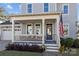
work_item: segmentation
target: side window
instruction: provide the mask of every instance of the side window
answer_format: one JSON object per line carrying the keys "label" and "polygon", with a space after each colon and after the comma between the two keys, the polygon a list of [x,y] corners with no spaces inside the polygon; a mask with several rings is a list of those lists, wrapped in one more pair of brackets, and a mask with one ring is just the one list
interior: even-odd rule
{"label": "side window", "polygon": [[66,24],[64,26],[64,36],[68,36],[69,34],[69,26],[70,25]]}
{"label": "side window", "polygon": [[48,3],[44,3],[44,12],[48,12],[49,8],[48,5],[49,7]]}
{"label": "side window", "polygon": [[28,8],[28,13],[32,13],[32,4],[28,4],[27,10]]}
{"label": "side window", "polygon": [[69,9],[68,8],[69,6],[67,4],[63,6],[63,8],[64,14],[68,14]]}

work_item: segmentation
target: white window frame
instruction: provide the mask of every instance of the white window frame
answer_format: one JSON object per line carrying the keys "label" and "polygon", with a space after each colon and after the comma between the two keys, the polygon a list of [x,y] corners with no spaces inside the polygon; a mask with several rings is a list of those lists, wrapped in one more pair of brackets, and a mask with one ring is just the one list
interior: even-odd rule
{"label": "white window frame", "polygon": [[[32,23],[28,23],[27,25],[26,23],[26,32],[28,35],[32,35],[33,33],[33,24]],[[30,25],[32,26],[32,34],[28,34],[28,30],[27,26]]]}
{"label": "white window frame", "polygon": [[[63,15],[70,15],[69,14],[69,4],[62,4],[62,9],[61,13],[63,10]],[[68,13],[66,14],[64,12],[64,5],[68,5]]]}
{"label": "white window frame", "polygon": [[41,23],[35,23],[34,25],[35,31],[34,29],[34,34],[36,34],[36,24],[40,24],[40,34],[37,35],[40,35],[42,31],[41,28]]}
{"label": "white window frame", "polygon": [[69,24],[67,23],[63,25],[68,25],[68,34],[66,35],[64,35],[64,37],[68,37],[69,35]]}

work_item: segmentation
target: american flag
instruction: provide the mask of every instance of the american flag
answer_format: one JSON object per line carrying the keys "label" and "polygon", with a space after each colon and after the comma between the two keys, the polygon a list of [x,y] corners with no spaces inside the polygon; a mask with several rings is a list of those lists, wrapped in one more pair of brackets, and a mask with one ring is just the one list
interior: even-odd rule
{"label": "american flag", "polygon": [[63,37],[64,35],[64,29],[62,17],[62,13],[60,16],[59,28],[60,33],[60,37]]}

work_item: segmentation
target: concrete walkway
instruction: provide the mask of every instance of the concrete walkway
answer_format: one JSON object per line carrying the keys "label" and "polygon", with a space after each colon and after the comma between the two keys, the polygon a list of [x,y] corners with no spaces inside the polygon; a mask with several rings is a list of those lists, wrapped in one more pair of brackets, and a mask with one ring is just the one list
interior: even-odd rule
{"label": "concrete walkway", "polygon": [[0,41],[0,51],[1,51],[5,50],[6,46],[12,41],[5,40],[7,41],[4,40],[2,41]]}
{"label": "concrete walkway", "polygon": [[60,56],[59,52],[45,52],[41,54],[43,55],[41,56]]}

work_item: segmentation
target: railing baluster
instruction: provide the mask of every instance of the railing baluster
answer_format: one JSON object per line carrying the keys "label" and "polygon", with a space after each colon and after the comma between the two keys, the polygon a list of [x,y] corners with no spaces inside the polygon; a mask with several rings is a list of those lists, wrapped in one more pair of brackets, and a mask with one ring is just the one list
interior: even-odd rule
{"label": "railing baluster", "polygon": [[22,34],[18,35],[15,35],[15,41],[42,41],[42,35],[31,35]]}

